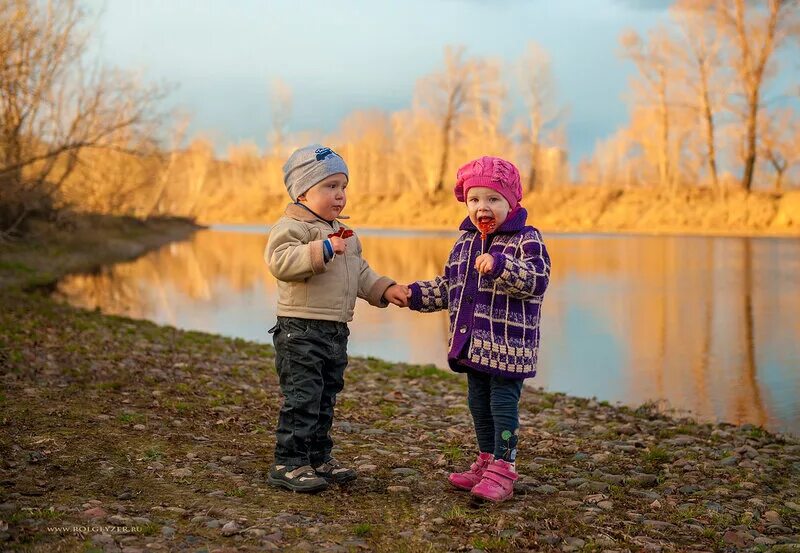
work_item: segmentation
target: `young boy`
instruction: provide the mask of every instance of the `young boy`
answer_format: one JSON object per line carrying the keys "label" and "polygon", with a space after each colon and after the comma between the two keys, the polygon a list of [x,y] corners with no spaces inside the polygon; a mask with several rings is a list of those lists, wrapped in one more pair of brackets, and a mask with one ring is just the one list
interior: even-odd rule
{"label": "young boy", "polygon": [[268,476],[269,483],[298,492],[314,492],[324,490],[330,482],[343,483],[356,479],[357,473],[331,457],[333,442],[329,434],[333,420],[336,394],[343,389],[347,354],[348,322],[352,320],[356,298],[360,297],[377,307],[387,307],[389,302],[406,307],[407,288],[375,273],[361,256],[362,250],[358,236],[336,219],[343,219],[349,175],[345,161],[331,149],[317,143],[295,150],[283,167],[285,184],[293,203],[288,205],[283,216],[272,228],[264,258],[278,281],[278,322],[271,330],[276,351],[276,366],[284,399],[276,433],[275,465]]}

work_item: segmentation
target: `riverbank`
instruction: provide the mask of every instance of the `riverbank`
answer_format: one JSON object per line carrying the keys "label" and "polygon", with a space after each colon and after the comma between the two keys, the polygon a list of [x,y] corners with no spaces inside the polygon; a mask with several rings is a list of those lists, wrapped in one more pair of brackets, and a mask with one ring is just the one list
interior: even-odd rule
{"label": "riverbank", "polygon": [[0,244],[0,288],[41,286],[49,284],[68,273],[91,272],[106,264],[135,259],[144,253],[171,242],[187,239],[195,232],[203,227],[188,219],[178,218],[153,218],[144,220],[131,217],[119,217],[96,214],[74,214],[57,222],[36,220],[28,221],[28,230],[24,237]]}
{"label": "riverbank", "polygon": [[[265,481],[274,442],[272,433],[280,404],[272,347],[79,310],[22,289],[43,281],[42,266],[53,279],[71,265],[76,244],[56,241],[37,251],[18,244],[13,263],[0,254],[0,282],[15,284],[0,288],[0,360],[3,376],[0,445],[0,539],[4,549],[42,551],[368,551],[524,550],[581,551],[686,551],[691,550],[800,551],[800,439],[771,434],[753,426],[714,425],[667,417],[646,406],[633,409],[531,389],[522,399],[520,473],[515,500],[500,505],[476,506],[446,483],[447,472],[468,465],[474,447],[463,378],[431,367],[387,363],[376,359],[352,359],[337,409],[336,456],[357,466],[361,477],[349,487],[335,487],[315,496],[294,495],[270,488]],[[163,239],[164,231],[141,234],[138,244]]]}

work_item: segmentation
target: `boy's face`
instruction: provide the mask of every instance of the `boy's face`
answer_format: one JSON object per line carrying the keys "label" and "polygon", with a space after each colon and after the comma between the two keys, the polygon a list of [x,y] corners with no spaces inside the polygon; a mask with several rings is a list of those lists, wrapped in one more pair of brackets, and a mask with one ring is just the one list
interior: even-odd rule
{"label": "boy's face", "polygon": [[298,197],[298,200],[306,204],[309,209],[310,209],[326,220],[331,221],[338,217],[343,210],[346,204],[346,194],[345,190],[348,184],[347,177],[342,173],[337,173],[327,177],[315,185],[304,194]]}
{"label": "boy's face", "polygon": [[473,187],[468,190],[466,201],[469,217],[472,223],[477,227],[480,220],[487,218],[495,220],[495,230],[505,221],[511,208],[507,200],[498,192],[490,188],[484,187]]}

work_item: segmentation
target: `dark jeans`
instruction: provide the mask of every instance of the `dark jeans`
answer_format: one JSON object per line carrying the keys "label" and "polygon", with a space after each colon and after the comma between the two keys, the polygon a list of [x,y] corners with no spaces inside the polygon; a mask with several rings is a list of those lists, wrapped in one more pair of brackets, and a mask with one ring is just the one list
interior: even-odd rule
{"label": "dark jeans", "polygon": [[468,403],[473,419],[479,448],[481,452],[494,454],[495,458],[501,458],[509,462],[514,462],[517,451],[519,420],[519,400],[524,380],[506,378],[486,374],[471,369],[468,373]]}
{"label": "dark jeans", "polygon": [[332,425],[337,392],[342,390],[344,383],[344,371],[347,364],[347,341],[350,331],[345,323],[329,321],[288,317],[279,317],[274,329],[273,341],[276,352],[276,367],[284,401],[280,411],[276,433],[275,463],[279,465],[307,465],[318,466],[330,459],[333,442],[329,434]]}

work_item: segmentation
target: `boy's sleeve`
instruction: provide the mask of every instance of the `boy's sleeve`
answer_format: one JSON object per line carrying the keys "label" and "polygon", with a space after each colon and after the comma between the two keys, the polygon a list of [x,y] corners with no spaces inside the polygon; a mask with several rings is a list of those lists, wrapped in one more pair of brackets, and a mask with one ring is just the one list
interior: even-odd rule
{"label": "boy's sleeve", "polygon": [[529,299],[543,296],[548,285],[551,265],[550,258],[542,239],[541,233],[534,229],[526,234],[522,241],[520,250],[520,257],[515,257],[509,254],[497,252],[493,253],[494,263],[491,275],[494,279],[498,289],[509,296],[519,299]]}
{"label": "boy's sleeve", "polygon": [[384,308],[390,304],[383,297],[386,290],[397,282],[387,277],[378,275],[369,265],[366,260],[362,257],[362,250],[360,241],[356,235],[356,246],[360,261],[359,286],[357,296],[368,301],[371,305]]}
{"label": "boy's sleeve", "polygon": [[269,241],[265,251],[265,259],[273,275],[278,279],[284,281],[301,281],[326,270],[323,240],[310,241],[310,235],[307,230],[298,225],[281,224],[279,223],[274,226],[269,235]]}

